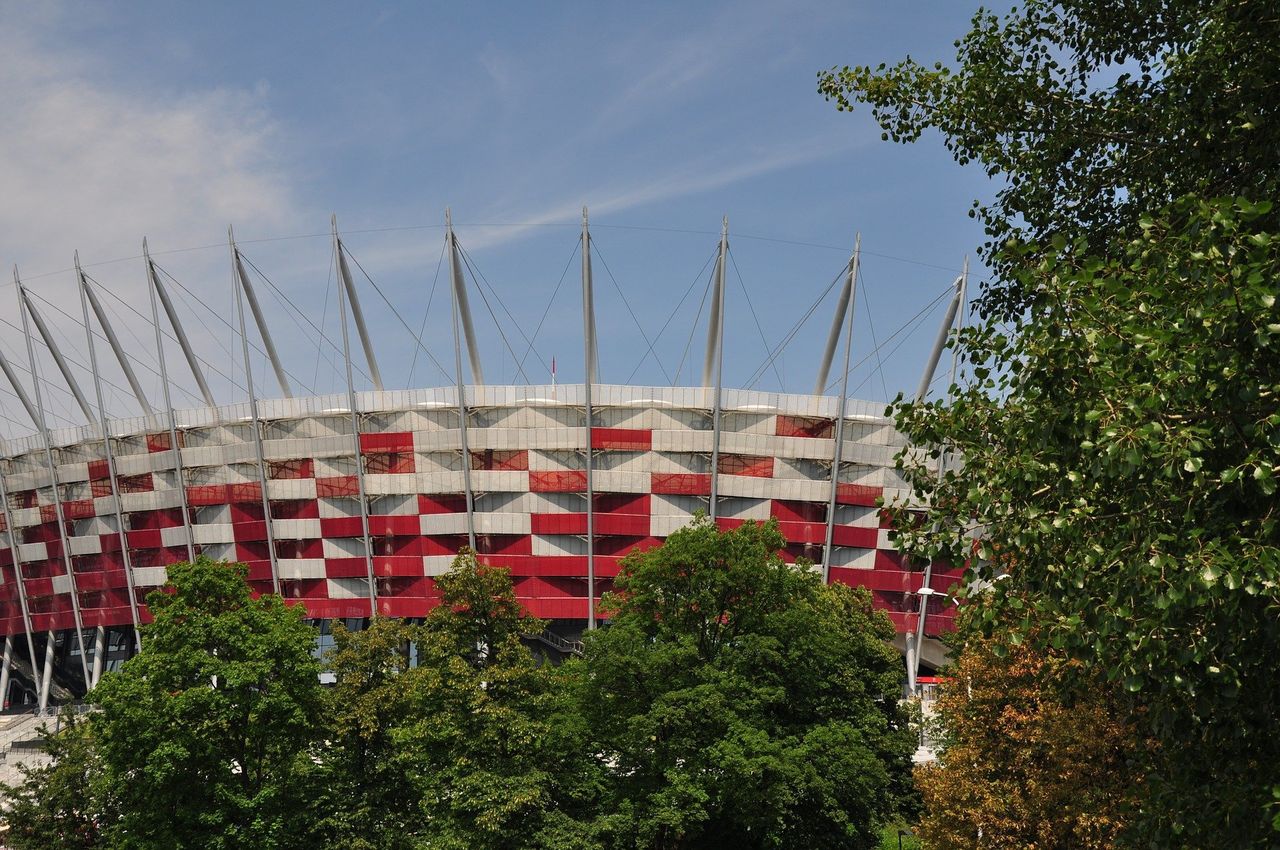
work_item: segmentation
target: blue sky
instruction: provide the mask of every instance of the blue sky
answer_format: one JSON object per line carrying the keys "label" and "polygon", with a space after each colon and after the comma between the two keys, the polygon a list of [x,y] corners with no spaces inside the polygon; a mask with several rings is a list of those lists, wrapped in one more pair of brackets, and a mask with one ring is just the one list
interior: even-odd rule
{"label": "blue sky", "polygon": [[[232,223],[246,255],[326,334],[338,339],[328,241],[322,235],[335,211],[351,252],[396,307],[393,313],[362,278],[362,293],[389,386],[437,385],[449,379],[413,359],[413,344],[397,313],[446,365],[452,358],[447,297],[437,297],[423,320],[441,250],[444,207],[451,206],[460,242],[519,327],[502,318],[512,354],[473,292],[489,382],[547,381],[545,363],[556,356],[560,381],[580,380],[582,355],[576,260],[553,302],[549,300],[576,247],[581,205],[591,207],[596,268],[603,382],[669,383],[692,332],[682,384],[701,357],[704,330],[692,325],[722,216],[729,216],[731,251],[725,381],[743,387],[845,263],[856,231],[862,232],[864,298],[859,300],[852,387],[857,397],[879,400],[915,386],[939,313],[871,353],[944,289],[982,237],[968,206],[993,190],[980,171],[956,166],[935,137],[906,148],[883,142],[866,112],[842,115],[816,93],[816,72],[832,65],[948,59],[973,10],[967,4],[850,2],[609,4],[50,3],[37,8],[3,1],[0,5],[0,114],[7,116],[0,147],[0,261],[18,265],[78,361],[86,349],[79,316],[70,259],[77,248],[94,279],[122,299],[113,305],[150,392],[159,397],[151,332],[125,304],[147,311],[138,246],[145,234],[163,267],[226,319],[233,303],[224,234]],[[344,383],[315,331],[267,292],[263,298],[291,372],[317,393],[341,390]],[[756,387],[808,393],[833,306],[829,297]],[[209,312],[194,308],[184,315],[202,356],[233,379],[240,370],[234,336]],[[80,421],[65,392],[51,386],[48,399],[60,425]],[[179,405],[193,402],[174,347],[168,355]],[[21,337],[4,327],[0,343],[14,365],[26,363]],[[635,321],[652,340],[692,284],[692,294],[658,340],[656,364]],[[109,385],[107,407],[116,416],[136,412],[136,403]],[[10,434],[27,430],[12,396],[0,392]],[[0,289],[0,319],[17,321],[12,285]],[[219,400],[240,400],[230,381],[214,381]],[[516,367],[544,312],[548,314],[522,369]]]}

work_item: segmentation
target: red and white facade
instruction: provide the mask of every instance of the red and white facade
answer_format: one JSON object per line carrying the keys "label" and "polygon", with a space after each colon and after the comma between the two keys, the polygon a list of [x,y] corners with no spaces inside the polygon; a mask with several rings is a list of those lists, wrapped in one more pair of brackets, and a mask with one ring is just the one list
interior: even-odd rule
{"label": "red and white facade", "polygon": [[[656,545],[708,505],[714,477],[720,527],[775,518],[788,543],[785,556],[823,562],[837,398],[724,390],[718,452],[714,444],[710,390],[596,385],[590,434],[594,503],[589,507],[585,496],[588,435],[580,386],[467,386],[466,457],[455,389],[359,393],[359,458],[345,396],[260,401],[258,424],[267,477],[262,479],[247,405],[177,412],[178,452],[171,450],[167,424],[136,419],[110,423],[120,506],[139,617],[146,618],[145,595],[165,581],[165,565],[187,559],[189,539],[198,554],[247,564],[256,591],[271,592],[275,575],[282,594],[317,619],[369,617],[371,601],[382,616],[421,617],[436,603],[433,577],[446,570],[473,527],[480,560],[510,568],[517,594],[534,616],[578,622],[587,618],[587,518],[593,513],[596,594],[607,591],[625,553]],[[95,427],[51,432],[72,573],[66,574],[51,478],[39,437],[11,443],[4,476],[17,551],[0,547],[0,633],[76,629],[72,595],[77,598],[82,628],[132,625],[133,614],[104,445]],[[848,403],[829,568],[831,580],[869,587],[902,631],[915,625],[912,610],[922,573],[902,567],[875,501],[906,496],[892,458],[904,443],[878,404]],[[957,572],[935,570],[932,583],[939,592],[956,581]],[[949,626],[949,614],[941,609],[927,620],[930,635]],[[358,497],[361,473],[367,501],[368,539]],[[264,513],[264,487],[275,547],[271,552]],[[371,552],[375,586],[370,594],[366,550]],[[467,463],[474,511],[467,514]]]}

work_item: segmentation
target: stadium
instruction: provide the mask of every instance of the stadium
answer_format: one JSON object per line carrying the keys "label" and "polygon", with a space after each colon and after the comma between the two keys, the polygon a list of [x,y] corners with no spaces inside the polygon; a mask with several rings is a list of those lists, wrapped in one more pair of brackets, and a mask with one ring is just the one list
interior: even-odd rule
{"label": "stadium", "polygon": [[[385,390],[348,256],[335,222],[332,232],[347,392],[296,398],[280,362],[265,314],[234,238],[229,242],[247,398],[238,404],[216,403],[157,264],[144,256],[153,339],[165,385],[162,399],[144,394],[94,283],[76,263],[94,402],[79,385],[43,315],[15,270],[28,375],[39,375],[35,346],[42,345],[83,414],[83,426],[50,427],[45,379],[22,381],[21,366],[0,355],[0,366],[32,430],[3,444],[0,477],[0,632],[5,636],[0,688],[6,706],[38,709],[81,697],[104,672],[136,653],[147,594],[165,583],[166,565],[202,556],[248,564],[254,591],[279,593],[317,623],[321,646],[334,619],[358,625],[372,616],[421,617],[435,604],[434,580],[466,546],[483,562],[509,567],[517,594],[529,611],[552,625],[535,639],[558,652],[573,653],[584,630],[598,626],[597,606],[627,552],[656,545],[702,510],[723,527],[776,518],[787,543],[784,558],[813,561],[828,581],[867,587],[894,622],[910,675],[943,659],[937,636],[953,624],[944,593],[961,572],[938,565],[907,565],[893,549],[878,501],[905,500],[909,494],[893,463],[904,442],[880,404],[847,398],[858,252],[854,251],[842,280],[813,395],[766,392],[722,386],[727,222],[712,271],[702,382],[696,386],[642,386],[596,383],[598,356],[589,229],[584,215],[581,238],[582,353],[588,379],[581,384],[486,385],[469,303],[466,265],[450,225],[443,252],[453,331],[453,385]],[[105,416],[99,366],[109,357],[124,375],[144,414],[126,419]],[[923,358],[922,397],[934,380],[946,335],[962,312],[967,275],[957,277],[932,349]],[[169,395],[170,380],[178,369],[196,382],[207,404],[179,409]],[[253,356],[266,358],[279,386],[254,386]],[[844,373],[837,395],[823,392],[843,343]],[[358,361],[372,388],[357,388],[352,365]],[[183,353],[166,364],[166,338]]]}

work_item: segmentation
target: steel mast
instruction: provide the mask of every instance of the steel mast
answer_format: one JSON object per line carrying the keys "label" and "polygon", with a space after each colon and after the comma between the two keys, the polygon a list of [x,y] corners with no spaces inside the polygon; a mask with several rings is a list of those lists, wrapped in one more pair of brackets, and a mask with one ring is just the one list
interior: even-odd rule
{"label": "steel mast", "polygon": [[[833,460],[831,471],[831,484],[825,533],[823,572],[824,584],[829,578],[833,548],[833,541],[839,482],[839,473],[842,460],[844,426],[846,416],[849,370],[856,304],[855,299],[860,258],[860,232],[855,237],[855,248],[848,265],[848,273],[839,301],[839,311],[833,324],[833,330],[838,331],[841,324],[847,322],[843,373],[835,427]],[[817,394],[822,396],[836,337],[829,340],[823,364],[819,374]]]}

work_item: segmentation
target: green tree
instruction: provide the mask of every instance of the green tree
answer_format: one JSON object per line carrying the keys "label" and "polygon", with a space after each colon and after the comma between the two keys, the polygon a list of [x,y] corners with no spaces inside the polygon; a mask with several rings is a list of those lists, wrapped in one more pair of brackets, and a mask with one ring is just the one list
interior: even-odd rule
{"label": "green tree", "polygon": [[109,785],[102,781],[102,768],[97,754],[91,725],[69,711],[64,714],[65,724],[58,732],[42,734],[48,763],[21,767],[22,781],[13,786],[0,786],[5,805],[4,819],[9,831],[4,835],[5,846],[18,850],[104,850],[110,846],[105,840],[104,826],[111,821],[114,807]]}
{"label": "green tree", "polygon": [[419,626],[381,618],[361,633],[335,632],[337,646],[329,661],[336,680],[328,705],[329,733],[321,758],[322,813],[317,830],[325,846],[337,848],[570,848],[590,846],[590,832],[583,823],[594,789],[581,721],[562,697],[555,668],[539,662],[522,642],[521,635],[540,631],[545,624],[528,616],[517,601],[507,569],[479,564],[472,553],[463,551],[437,583],[442,601]]}
{"label": "green tree", "polygon": [[1139,235],[1138,220],[1187,194],[1275,199],[1280,182],[1276,150],[1280,148],[1280,88],[1275,83],[1275,69],[1280,66],[1280,14],[1272,0],[1125,0],[1121,2],[1029,0],[1002,17],[982,8],[974,15],[971,31],[956,41],[955,65],[923,64],[909,58],[892,66],[835,68],[819,74],[819,90],[844,111],[866,102],[889,140],[913,143],[927,130],[937,130],[959,164],[977,164],[1001,183],[994,200],[973,205],[990,237],[983,254],[995,273],[981,307],[989,317],[1017,318],[1036,290],[1025,290],[1017,274],[1023,259],[1003,252],[1009,240],[1048,247],[1052,237],[1085,238],[1090,252],[1112,254],[1123,239]]}
{"label": "green tree", "polygon": [[183,847],[213,850],[302,847],[306,817],[305,777],[310,765],[309,751],[320,722],[319,664],[312,656],[315,634],[300,609],[287,607],[277,595],[251,598],[245,565],[217,563],[201,557],[195,563],[171,565],[168,585],[146,598],[154,621],[142,628],[142,650],[117,672],[105,674],[90,698],[99,709],[89,721],[103,780],[112,790],[118,810],[104,827],[108,846],[128,850]]}
{"label": "green tree", "polygon": [[784,542],[775,524],[747,524],[723,534],[704,516],[669,537],[662,547],[627,556],[617,580],[618,594],[608,597],[609,626],[588,636],[584,661],[574,667],[578,697],[607,786],[599,828],[607,846],[646,848],[753,847],[868,848],[879,844],[881,822],[891,817],[909,779],[915,737],[898,702],[903,676],[900,656],[887,644],[894,632],[886,616],[873,610],[868,592],[839,585],[827,588],[810,568],[785,564],[777,554]]}
{"label": "green tree", "polygon": [[411,667],[410,645],[419,637],[420,629],[400,619],[377,617],[364,630],[350,631],[338,625],[334,630],[335,648],[324,661],[336,680],[325,696],[326,735],[318,754],[312,793],[315,815],[311,828],[318,846],[344,850],[407,850],[416,846],[417,837],[424,827],[419,795],[412,780],[412,757],[397,744],[396,735],[414,716],[414,688],[418,675]]}
{"label": "green tree", "polygon": [[930,499],[941,534],[900,519],[900,545],[913,555],[969,558],[968,529],[982,528],[979,578],[1000,569],[1013,575],[979,600],[988,630],[1019,622],[1007,636],[1065,652],[1130,691],[1156,747],[1150,748],[1145,797],[1128,840],[1142,846],[1272,846],[1268,810],[1280,773],[1272,705],[1279,701],[1280,556],[1274,487],[1280,461],[1276,212],[1270,203],[1280,187],[1279,11],[1262,0],[1139,0],[1133,3],[1037,2],[1022,4],[1003,19],[980,11],[952,69],[906,62],[890,68],[836,70],[823,75],[820,87],[843,106],[867,101],[889,137],[905,141],[937,128],[959,162],[977,162],[1005,184],[993,203],[978,208],[991,238],[984,250],[994,275],[978,305],[980,322],[957,340],[973,377],[950,405],[898,406],[898,424],[917,446],[947,446],[965,460],[938,484],[913,451],[902,458],[918,499]]}

